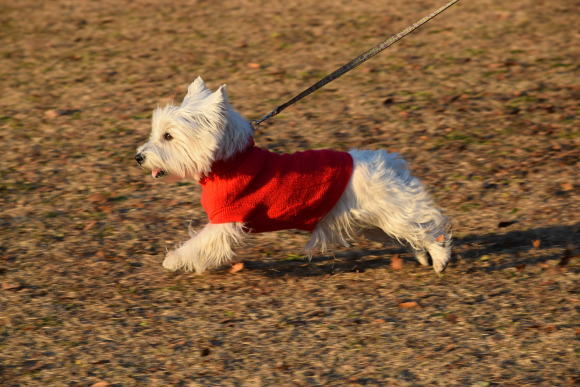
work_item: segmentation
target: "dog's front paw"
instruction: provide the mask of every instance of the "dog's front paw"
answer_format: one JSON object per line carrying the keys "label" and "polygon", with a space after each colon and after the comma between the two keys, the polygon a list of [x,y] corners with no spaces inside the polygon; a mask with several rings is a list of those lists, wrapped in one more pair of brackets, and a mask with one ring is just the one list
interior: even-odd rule
{"label": "dog's front paw", "polygon": [[179,269],[183,266],[181,259],[178,254],[174,251],[169,251],[171,252],[168,252],[162,264],[164,268],[171,271],[175,271]]}
{"label": "dog's front paw", "polygon": [[416,250],[415,252],[415,256],[417,260],[421,265],[425,266],[429,266],[429,257],[426,251],[422,250]]}
{"label": "dog's front paw", "polygon": [[428,249],[433,262],[433,267],[436,273],[440,273],[444,271],[448,264],[450,260],[451,256],[451,251],[449,246],[444,244],[434,243]]}

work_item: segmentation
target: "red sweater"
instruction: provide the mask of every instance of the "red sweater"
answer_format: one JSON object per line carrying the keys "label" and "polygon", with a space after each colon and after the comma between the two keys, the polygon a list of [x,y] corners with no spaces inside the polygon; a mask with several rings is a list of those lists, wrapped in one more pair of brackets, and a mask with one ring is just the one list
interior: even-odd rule
{"label": "red sweater", "polygon": [[200,180],[202,188],[201,204],[208,215],[210,222],[214,224],[236,222],[243,222],[250,232],[254,233],[289,229],[314,230],[317,224],[335,205],[343,193],[352,176],[353,160],[349,153],[330,150],[307,151],[290,154],[278,154],[256,147],[252,144],[248,149],[227,160],[221,160],[214,163],[211,172]]}

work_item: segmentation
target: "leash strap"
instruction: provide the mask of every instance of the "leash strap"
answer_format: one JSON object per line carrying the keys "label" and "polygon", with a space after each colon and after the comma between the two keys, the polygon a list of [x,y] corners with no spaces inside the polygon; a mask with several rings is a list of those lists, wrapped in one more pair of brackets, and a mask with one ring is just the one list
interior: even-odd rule
{"label": "leash strap", "polygon": [[417,29],[459,1],[460,0],[453,0],[422,19],[381,43],[370,49],[326,76],[314,84],[283,104],[278,106],[263,117],[257,120],[252,121],[253,126],[257,126],[263,122],[275,116],[288,107],[334,80],[381,52]]}

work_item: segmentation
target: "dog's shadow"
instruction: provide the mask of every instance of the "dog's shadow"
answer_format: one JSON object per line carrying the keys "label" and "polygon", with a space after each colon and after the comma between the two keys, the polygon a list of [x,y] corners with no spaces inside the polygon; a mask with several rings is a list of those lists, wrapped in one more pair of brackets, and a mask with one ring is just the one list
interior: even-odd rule
{"label": "dog's shadow", "polygon": [[[454,251],[451,267],[459,261],[469,265],[468,272],[482,271],[489,272],[503,270],[524,265],[533,265],[552,260],[564,260],[576,254],[577,242],[580,238],[580,223],[573,225],[560,225],[524,230],[513,230],[505,232],[493,232],[481,235],[473,234],[454,239]],[[314,256],[310,262],[299,257],[284,259],[272,259],[264,261],[248,259],[243,259],[248,270],[261,272],[268,277],[313,277],[348,272],[361,272],[391,265],[391,257],[398,255],[410,264],[415,261],[407,248],[394,246],[380,249],[354,249],[341,251],[331,256]],[[510,259],[502,258],[491,263],[479,264],[481,257],[496,254],[508,255]],[[566,248],[565,252],[553,252],[553,248]],[[527,254],[533,249],[535,254]]]}

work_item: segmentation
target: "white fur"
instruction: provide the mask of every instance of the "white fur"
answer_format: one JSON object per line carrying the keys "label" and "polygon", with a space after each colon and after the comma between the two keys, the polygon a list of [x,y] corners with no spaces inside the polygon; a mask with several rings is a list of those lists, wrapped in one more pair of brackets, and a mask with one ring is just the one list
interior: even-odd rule
{"label": "white fur", "polygon": [[[354,161],[354,171],[348,186],[336,205],[316,227],[305,249],[310,255],[317,248],[324,251],[330,246],[336,244],[348,245],[347,240],[360,235],[383,241],[392,238],[410,246],[421,264],[428,265],[430,255],[435,272],[442,272],[449,262],[451,238],[447,219],[433,202],[420,181],[411,175],[406,163],[398,154],[383,151],[351,150]],[[202,79],[198,77],[190,86],[182,104],[156,109],[153,114],[151,135],[149,141],[138,149],[138,154],[143,157],[142,166],[152,170],[162,170],[171,177],[199,180],[200,176],[209,172],[214,161],[228,158],[244,149],[252,135],[252,126],[229,105],[225,85],[213,92],[207,89]],[[245,233],[243,224],[237,223],[207,225],[179,248],[168,253],[163,263],[164,267],[170,270],[182,269],[199,273],[231,262],[235,254],[233,248],[243,240]],[[163,137],[167,132],[174,138],[168,141]]]}
{"label": "white fur", "polygon": [[[138,148],[137,152],[145,157],[145,161],[142,165],[149,169],[160,168],[170,175],[198,180],[202,174],[209,173],[214,160],[226,159],[245,148],[252,133],[252,128],[250,124],[231,108],[228,101],[225,84],[221,86],[217,91],[213,92],[206,88],[202,78],[198,77],[188,88],[188,93],[180,106],[170,105],[154,110],[152,120],[152,131],[148,142],[142,146]],[[168,142],[162,137],[168,132],[174,139]]]}

